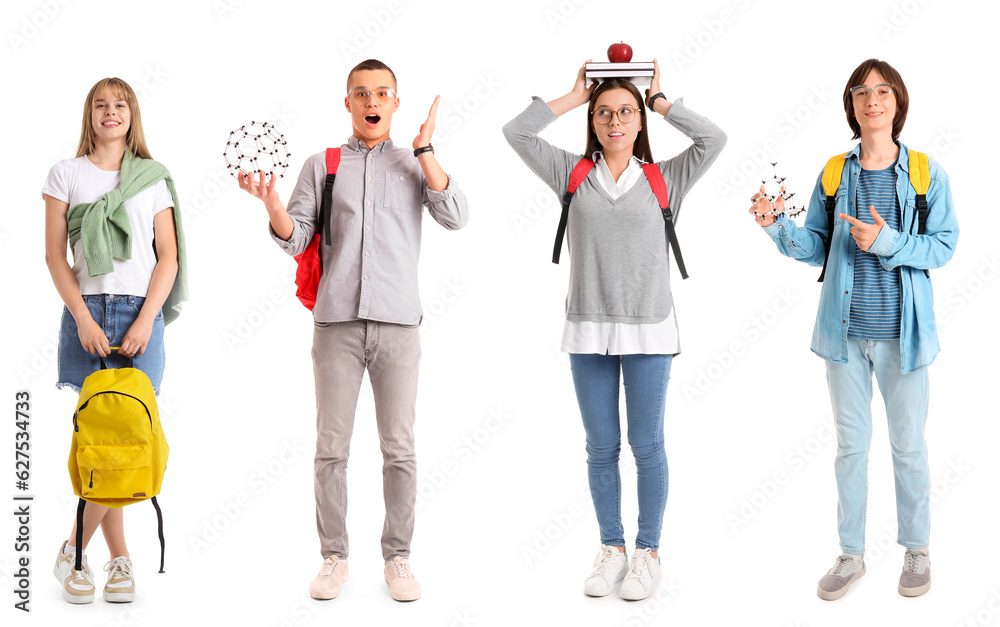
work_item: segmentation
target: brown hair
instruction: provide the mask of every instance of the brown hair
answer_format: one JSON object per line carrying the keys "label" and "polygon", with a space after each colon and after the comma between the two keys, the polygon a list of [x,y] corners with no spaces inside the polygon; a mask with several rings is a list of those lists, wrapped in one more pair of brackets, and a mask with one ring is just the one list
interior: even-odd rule
{"label": "brown hair", "polygon": [[395,89],[396,85],[396,78],[394,72],[384,63],[375,59],[368,59],[356,65],[348,74],[347,81],[346,90],[351,91],[351,77],[356,71],[371,70],[385,70],[389,72],[392,77]]}
{"label": "brown hair", "polygon": [[77,158],[92,153],[96,146],[96,140],[92,120],[92,109],[94,101],[104,90],[109,89],[119,98],[126,100],[130,113],[130,124],[126,136],[126,146],[135,156],[146,159],[152,158],[147,147],[142,127],[140,111],[136,96],[131,87],[122,79],[115,77],[101,79],[89,91],[84,104],[81,134],[76,156]]}
{"label": "brown hair", "polygon": [[636,101],[640,116],[641,126],[633,146],[633,155],[642,161],[649,163],[653,163],[648,137],[646,112],[643,98],[634,84],[626,79],[615,78],[606,80],[597,86],[591,95],[588,106],[587,129],[587,147],[584,155],[589,157],[596,151],[603,149],[593,129],[593,107],[600,95],[605,92],[614,89],[626,89],[632,94]]}
{"label": "brown hair", "polygon": [[896,103],[896,110],[892,126],[892,139],[897,140],[903,128],[908,113],[908,92],[900,75],[888,62],[872,58],[861,63],[854,71],[850,77],[843,93],[843,101],[848,123],[853,133],[852,139],[860,138],[860,125],[855,117],[851,87],[863,85],[866,78],[872,70],[876,70],[891,87]]}

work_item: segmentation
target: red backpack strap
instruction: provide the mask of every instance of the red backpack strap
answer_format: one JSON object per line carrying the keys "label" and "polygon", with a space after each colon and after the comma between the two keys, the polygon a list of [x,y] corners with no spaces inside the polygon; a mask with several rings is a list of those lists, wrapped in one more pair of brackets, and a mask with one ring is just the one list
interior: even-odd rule
{"label": "red backpack strap", "polygon": [[584,156],[576,165],[571,172],[566,192],[563,197],[562,208],[553,251],[552,263],[558,264],[565,232],[567,227],[569,206],[571,202],[573,195],[579,186],[586,178],[591,170],[594,166],[594,161]]}
{"label": "red backpack strap", "polygon": [[332,203],[332,191],[337,170],[339,166],[341,155],[341,147],[326,148],[326,160],[327,172],[321,204],[318,228],[322,228],[323,243],[326,245],[332,245],[330,210]]}
{"label": "red backpack strap", "polygon": [[644,173],[661,209],[665,224],[665,230],[667,241],[674,254],[678,268],[683,279],[687,280],[688,276],[676,235],[673,216],[669,203],[666,183],[658,166],[652,163],[642,164]]}

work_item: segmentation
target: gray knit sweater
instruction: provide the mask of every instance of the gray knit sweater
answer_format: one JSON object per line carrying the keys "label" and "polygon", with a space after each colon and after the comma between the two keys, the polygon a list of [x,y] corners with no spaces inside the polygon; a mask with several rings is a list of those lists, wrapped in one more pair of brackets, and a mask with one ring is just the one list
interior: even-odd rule
{"label": "gray knit sweater", "polygon": [[[570,282],[566,305],[567,320],[642,324],[662,322],[672,310],[668,256],[662,212],[645,176],[616,200],[609,198],[592,171],[575,192],[569,211],[567,237],[570,254]],[[666,121],[692,139],[693,145],[671,159],[656,163],[665,178],[671,208],[676,223],[684,196],[715,160],[726,143],[726,134],[712,122],[689,110],[678,98],[665,116]],[[571,171],[582,157],[552,146],[537,135],[557,117],[544,101],[536,97],[527,109],[503,127],[505,138],[533,172],[554,190],[560,199],[566,191]]]}

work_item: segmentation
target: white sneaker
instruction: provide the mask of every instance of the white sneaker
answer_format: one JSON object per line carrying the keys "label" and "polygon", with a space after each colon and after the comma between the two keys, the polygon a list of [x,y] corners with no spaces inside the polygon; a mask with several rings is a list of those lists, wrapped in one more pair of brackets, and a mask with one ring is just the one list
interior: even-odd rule
{"label": "white sneaker", "polygon": [[622,599],[631,600],[640,600],[649,597],[659,585],[661,577],[661,569],[659,558],[651,557],[651,550],[636,548],[632,557],[632,565],[622,583],[619,594]]}
{"label": "white sneaker", "polygon": [[339,595],[342,585],[348,578],[348,564],[346,559],[340,559],[337,555],[332,555],[324,561],[319,573],[310,585],[310,596],[315,599],[326,600],[335,598]]}
{"label": "white sneaker", "polygon": [[135,598],[135,584],[132,572],[132,565],[129,557],[119,556],[108,562],[103,569],[108,572],[108,576],[103,595],[106,602],[133,602]]}
{"label": "white sneaker", "polygon": [[627,556],[615,546],[602,545],[594,563],[594,567],[592,572],[585,582],[584,591],[586,595],[598,597],[608,595],[613,591],[615,584],[623,579],[628,569]]}
{"label": "white sneaker", "polygon": [[82,558],[82,571],[75,570],[75,550],[68,553],[63,552],[68,542],[64,541],[56,560],[53,571],[54,575],[63,587],[62,597],[70,603],[83,604],[93,602],[95,589],[93,573],[88,564],[86,554]]}

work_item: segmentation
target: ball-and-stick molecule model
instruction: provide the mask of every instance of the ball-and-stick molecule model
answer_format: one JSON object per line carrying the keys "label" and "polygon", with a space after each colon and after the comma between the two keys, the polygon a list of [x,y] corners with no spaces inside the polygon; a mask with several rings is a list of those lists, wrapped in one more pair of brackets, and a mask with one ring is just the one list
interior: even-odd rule
{"label": "ball-and-stick molecule model", "polygon": [[[767,215],[784,213],[789,217],[796,217],[807,209],[803,206],[795,206],[788,203],[796,193],[790,193],[782,186],[787,177],[778,177],[776,170],[777,162],[771,162],[773,170],[773,175],[770,181],[766,180],[762,180],[761,182],[765,190],[764,195],[771,203],[771,211],[762,215]],[[768,193],[768,186],[772,184],[777,187],[774,194]],[[779,209],[776,201],[779,197],[783,199],[783,208]]]}
{"label": "ball-and-stick molecule model", "polygon": [[290,155],[283,134],[279,133],[274,126],[266,122],[251,122],[232,131],[226,144],[224,155],[229,173],[238,178],[240,170],[254,174],[264,172],[268,178],[275,176],[282,177],[289,164]]}

